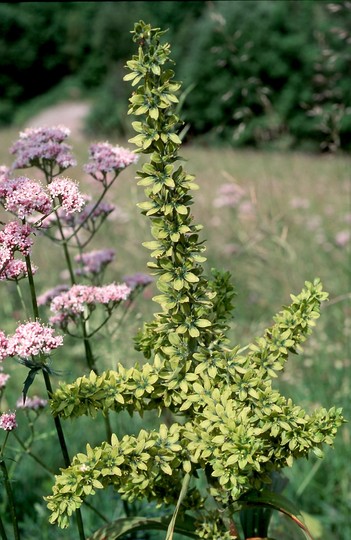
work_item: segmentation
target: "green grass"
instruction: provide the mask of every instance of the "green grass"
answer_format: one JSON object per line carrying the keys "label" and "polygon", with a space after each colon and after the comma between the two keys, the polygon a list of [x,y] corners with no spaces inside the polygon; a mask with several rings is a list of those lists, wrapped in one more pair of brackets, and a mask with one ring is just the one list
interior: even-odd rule
{"label": "green grass", "polygon": [[[230,332],[233,342],[244,345],[271,323],[272,317],[281,305],[289,302],[289,294],[299,292],[305,281],[320,276],[331,299],[323,309],[315,331],[301,355],[292,357],[277,384],[282,391],[310,411],[318,405],[344,407],[345,418],[351,418],[350,346],[351,322],[350,289],[350,242],[343,247],[337,245],[336,236],[340,231],[350,230],[350,158],[343,156],[322,156],[293,153],[269,153],[185,146],[182,151],[188,171],[195,174],[201,190],[194,192],[195,203],[193,209],[196,221],[204,225],[203,237],[207,240],[207,270],[214,267],[231,271],[237,293],[235,314]],[[323,461],[297,462],[287,473],[290,481],[286,493],[323,526],[323,537],[344,540],[351,537],[351,483],[349,469],[350,426],[344,425],[337,437],[334,450],[328,450]],[[107,198],[123,209],[126,220],[110,220],[89,248],[112,247],[117,251],[116,261],[106,274],[106,281],[120,281],[123,275],[145,270],[149,254],[140,243],[150,239],[149,224],[136,207],[136,203],[144,199],[143,193],[134,180],[136,165],[122,173]],[[41,530],[41,538],[75,538],[76,531],[59,532],[45,526],[47,514],[40,495],[49,493],[52,480],[43,473],[39,477],[29,457],[22,459],[15,474],[16,488],[25,520],[28,538],[35,538],[35,530]],[[117,361],[130,365],[141,357],[133,350],[133,336],[144,319],[149,319],[157,307],[149,298],[155,290],[152,286],[149,293],[136,301],[125,324],[116,336],[96,340],[95,346],[101,367],[113,367]],[[58,248],[51,246],[47,239],[38,237],[32,259],[39,269],[36,279],[39,294],[59,281],[64,265]],[[101,423],[82,419],[65,424],[65,429],[72,443],[71,452],[84,451],[86,442],[97,445],[104,435]],[[54,356],[54,368],[63,373],[53,381],[61,379],[72,380],[84,370],[80,343],[68,339],[66,347]],[[9,332],[15,327],[16,321],[24,319],[14,287],[1,282],[0,327]],[[215,206],[219,185],[233,181],[244,190],[243,199],[251,204],[251,213]],[[26,374],[25,367],[6,361],[3,368],[12,375],[1,405],[3,410],[13,408]],[[36,442],[33,449],[39,456],[45,453],[50,464],[57,468],[59,453],[56,442],[43,421],[40,425],[43,438]],[[113,419],[118,433],[152,427],[155,421],[151,414],[143,420],[136,418],[132,425],[128,418]],[[122,510],[111,492],[99,496],[99,507],[104,509],[109,519]],[[11,163],[7,148],[17,137],[16,130],[1,131],[0,163]],[[80,167],[66,173],[80,182],[82,191],[97,195],[99,186],[86,178]],[[88,142],[74,144],[80,164],[86,161]],[[90,512],[84,510],[91,530],[101,524]],[[44,394],[42,382],[38,376],[30,393]],[[285,532],[284,540],[299,538],[295,533]],[[31,489],[21,492],[22,477]]]}

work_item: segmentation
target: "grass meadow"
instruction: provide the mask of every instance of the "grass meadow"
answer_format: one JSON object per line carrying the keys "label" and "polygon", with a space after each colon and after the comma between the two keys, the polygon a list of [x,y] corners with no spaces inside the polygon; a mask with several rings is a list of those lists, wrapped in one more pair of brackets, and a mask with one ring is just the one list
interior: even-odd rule
{"label": "grass meadow", "polygon": [[[271,323],[273,315],[289,300],[289,293],[299,293],[305,281],[320,277],[330,295],[315,330],[299,356],[292,356],[276,384],[283,392],[310,411],[318,405],[343,407],[346,419],[351,419],[351,353],[350,348],[351,324],[350,284],[351,208],[350,158],[342,155],[314,155],[190,146],[185,146],[181,151],[188,172],[193,173],[200,187],[194,194],[194,220],[204,225],[203,237],[207,244],[207,269],[214,267],[230,271],[236,291],[236,307],[230,331],[233,343],[244,345]],[[350,424],[345,424],[339,431],[333,450],[327,450],[323,461],[313,457],[308,461],[297,462],[286,473],[290,481],[285,493],[305,511],[316,538],[351,539],[351,488],[350,453],[351,437]],[[136,203],[144,200],[142,188],[137,187],[134,178],[137,166],[132,166],[119,176],[107,199],[118,207],[90,245],[90,249],[108,247],[116,250],[116,259],[106,272],[105,281],[121,281],[124,275],[146,271],[149,252],[140,245],[151,238],[148,219],[141,215]],[[75,528],[62,532],[47,525],[47,511],[41,495],[50,493],[52,478],[48,472],[37,467],[29,456],[23,456],[13,469],[14,489],[25,524],[25,538],[75,539]],[[148,319],[157,307],[151,299],[156,290],[152,285],[137,299],[120,325],[114,322],[106,329],[104,338],[97,338],[95,346],[100,368],[113,368],[117,361],[130,365],[143,359],[133,348],[133,337],[143,321]],[[35,277],[39,294],[65,280],[63,259],[60,252],[44,237],[38,237],[33,252],[33,262],[39,269]],[[65,423],[71,454],[85,450],[85,443],[98,444],[103,436],[103,422],[81,419]],[[66,345],[54,357],[54,368],[60,373],[53,382],[73,380],[87,370],[81,361],[81,344],[67,338]],[[0,328],[11,333],[17,321],[24,319],[15,287],[10,283],[1,282]],[[46,457],[53,469],[60,465],[60,453],[51,423],[43,415],[39,421],[39,436],[33,444],[33,453]],[[2,404],[2,410],[13,409],[21,391],[27,369],[7,359],[3,367],[11,376]],[[112,492],[104,492],[91,500],[110,520],[122,510]],[[157,420],[150,416],[131,422],[126,416],[112,421],[118,433],[137,431],[141,425],[151,428]],[[17,138],[17,130],[0,131],[0,164],[11,164],[8,148]],[[86,176],[80,166],[66,173],[80,182],[81,191],[97,196],[100,187]],[[73,140],[72,144],[80,165],[86,161],[89,141]],[[285,540],[303,538],[280,519],[276,524],[277,535],[281,531]],[[92,531],[102,523],[87,508],[86,519]],[[44,396],[46,391],[38,376],[29,392]],[[25,414],[18,411],[19,422]],[[117,141],[125,147],[127,141]]]}

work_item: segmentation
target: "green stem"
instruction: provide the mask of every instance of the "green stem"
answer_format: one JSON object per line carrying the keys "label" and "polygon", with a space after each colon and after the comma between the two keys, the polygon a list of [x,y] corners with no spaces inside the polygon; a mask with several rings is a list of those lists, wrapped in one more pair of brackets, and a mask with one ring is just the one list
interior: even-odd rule
{"label": "green stem", "polygon": [[8,540],[4,526],[0,515],[0,533],[2,540]]}
{"label": "green stem", "polygon": [[[26,262],[31,297],[34,317],[37,319],[39,318],[39,313],[34,282],[30,257],[28,254],[25,258]],[[61,449],[66,468],[70,466],[70,460],[66,443],[61,423],[59,417],[55,416],[54,419],[55,426]],[[80,540],[85,540],[85,536],[81,514],[80,510],[77,508],[76,513],[77,524]],[[53,392],[49,375],[45,369],[42,369],[45,384],[49,398],[50,398]]]}
{"label": "green stem", "polygon": [[[83,333],[84,337],[84,344],[87,362],[90,369],[94,371],[98,376],[98,371],[96,367],[91,347],[84,322],[82,322]],[[106,415],[103,416],[104,420],[106,433],[107,441],[111,441],[112,433],[112,429],[109,414],[107,410]]]}
{"label": "green stem", "polygon": [[[14,534],[14,540],[20,540],[20,536],[17,517],[15,509],[13,494],[11,484],[8,473],[5,461],[2,456],[0,459],[0,467],[3,473],[5,489],[7,494],[9,507],[10,511]],[[6,539],[6,534],[5,537]]]}
{"label": "green stem", "polygon": [[77,235],[77,234],[84,225],[88,220],[103,199],[105,195],[108,190],[112,185],[117,176],[117,174],[111,181],[104,189],[91,210],[83,222],[81,222],[77,229],[73,230],[75,231],[66,239],[67,243],[72,237]]}
{"label": "green stem", "polygon": [[54,471],[49,468],[37,455],[33,454],[28,444],[23,442],[18,435],[14,432],[14,435],[21,448],[22,448],[27,455],[28,455],[35,461],[45,470],[46,470],[49,475],[50,473],[50,477],[54,475]]}
{"label": "green stem", "polygon": [[[92,350],[87,331],[86,321],[81,318],[83,337],[86,358],[89,369],[94,371],[97,375],[98,372]],[[69,272],[72,285],[76,284],[75,283],[75,278],[72,265],[67,243],[69,239],[66,239],[64,234],[60,220],[58,214],[56,213],[59,228],[61,237],[63,242],[63,247],[66,261]],[[104,418],[104,420],[107,440],[110,441],[112,436],[112,430],[109,416],[108,412]],[[100,201],[102,197],[100,198],[92,211],[94,210],[97,205]],[[107,191],[105,189],[104,193]],[[78,232],[76,230],[75,234]]]}
{"label": "green stem", "polygon": [[20,286],[19,282],[20,281],[16,280],[16,288],[18,295],[18,296],[20,300],[21,306],[26,316],[28,316],[26,304],[25,304],[24,300]]}

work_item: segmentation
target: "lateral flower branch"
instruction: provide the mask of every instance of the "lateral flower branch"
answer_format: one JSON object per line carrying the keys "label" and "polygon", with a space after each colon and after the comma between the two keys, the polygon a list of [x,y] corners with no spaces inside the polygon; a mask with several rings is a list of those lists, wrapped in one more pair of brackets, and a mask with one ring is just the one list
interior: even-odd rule
{"label": "lateral flower branch", "polygon": [[[291,295],[292,302],[274,317],[274,324],[248,347],[232,346],[226,337],[234,293],[229,274],[214,271],[210,278],[205,276],[203,267],[205,246],[198,236],[202,226],[194,223],[191,211],[192,200],[191,191],[197,188],[193,177],[183,169],[178,153],[182,142],[177,134],[182,124],[175,111],[180,84],[173,81],[174,73],[168,67],[170,46],[159,42],[163,32],[142,22],[135,24],[133,39],[138,45],[138,54],[126,64],[131,72],[125,77],[136,88],[131,98],[129,112],[143,119],[132,123],[137,134],[132,140],[140,152],[150,157],[138,173],[138,184],[145,187],[146,201],[139,204],[142,213],[150,218],[153,240],[142,244],[151,251],[152,261],[148,265],[156,276],[159,293],[154,299],[162,308],[137,336],[136,347],[149,362],[127,369],[119,363],[116,370],[79,378],[72,384],[62,384],[51,398],[52,414],[67,418],[125,410],[142,413],[147,410],[169,410],[178,417],[169,428],[162,424],[158,430],[140,432],[138,436],[124,436],[120,441],[115,434],[110,441],[77,455],[70,466],[57,476],[52,495],[47,497],[52,522],[62,527],[68,526],[70,516],[88,495],[111,484],[128,501],[144,497],[165,505],[177,503],[184,475],[188,473],[196,476],[202,468],[208,483],[208,497],[203,498],[193,481],[182,508],[196,511],[198,537],[213,539],[233,538],[233,527],[222,517],[231,505],[250,490],[261,490],[270,483],[272,473],[292,464],[294,459],[308,456],[312,450],[320,458],[322,444],[332,445],[337,429],[343,421],[340,409],[317,409],[311,415],[273,388],[272,381],[283,368],[290,352],[296,354],[310,333],[320,313],[320,303],[328,298],[319,280],[308,282],[298,296]],[[214,497],[220,509],[215,520],[207,511],[207,503]]]}

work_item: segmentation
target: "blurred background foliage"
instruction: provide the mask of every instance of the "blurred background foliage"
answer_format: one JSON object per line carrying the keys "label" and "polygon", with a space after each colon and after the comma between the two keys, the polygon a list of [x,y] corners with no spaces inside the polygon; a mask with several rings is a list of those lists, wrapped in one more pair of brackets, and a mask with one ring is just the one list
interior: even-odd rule
{"label": "blurred background foliage", "polygon": [[184,81],[183,91],[187,93],[183,106],[182,116],[189,125],[186,139],[214,143],[223,142],[238,146],[269,147],[280,149],[296,148],[325,151],[351,148],[351,65],[350,61],[351,33],[351,5],[350,1],[290,0],[238,0],[234,1],[90,2],[17,2],[0,4],[0,125],[18,124],[43,106],[65,99],[89,98],[93,104],[86,125],[87,132],[100,136],[129,135],[129,125],[126,115],[129,87],[122,82],[125,61],[135,52],[129,34],[135,21],[143,19],[155,26],[169,29],[167,39],[172,45],[178,79]]}

